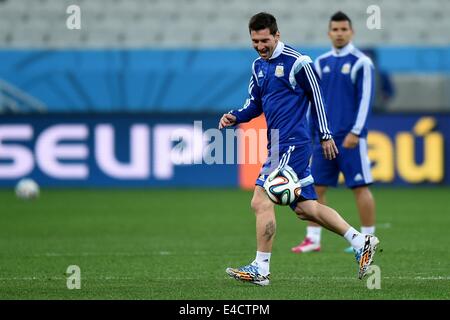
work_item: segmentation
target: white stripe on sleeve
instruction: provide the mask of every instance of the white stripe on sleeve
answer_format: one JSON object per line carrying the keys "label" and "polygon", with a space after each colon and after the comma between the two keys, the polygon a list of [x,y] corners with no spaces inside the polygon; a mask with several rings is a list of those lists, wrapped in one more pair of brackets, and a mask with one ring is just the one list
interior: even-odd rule
{"label": "white stripe on sleeve", "polygon": [[309,82],[313,92],[314,100],[317,114],[318,118],[320,132],[323,134],[322,139],[328,139],[331,135],[328,126],[326,117],[325,110],[320,91],[319,86],[316,79],[311,67],[308,63],[305,67],[305,71]]}
{"label": "white stripe on sleeve", "polygon": [[254,86],[253,77],[251,77],[250,80],[249,84],[248,91],[250,97],[249,97],[241,108],[236,111],[240,112],[246,109],[250,104],[251,100],[254,100],[254,97],[252,95],[252,90]]}
{"label": "white stripe on sleeve", "polygon": [[322,71],[320,67],[320,60],[318,59],[316,59],[314,63],[314,66],[316,71],[320,78],[322,78]]}
{"label": "white stripe on sleeve", "polygon": [[363,72],[362,97],[359,104],[357,117],[354,125],[351,132],[357,135],[360,134],[366,122],[366,121],[370,106],[371,93],[372,87],[372,65],[369,60],[363,59],[365,60],[362,62]]}

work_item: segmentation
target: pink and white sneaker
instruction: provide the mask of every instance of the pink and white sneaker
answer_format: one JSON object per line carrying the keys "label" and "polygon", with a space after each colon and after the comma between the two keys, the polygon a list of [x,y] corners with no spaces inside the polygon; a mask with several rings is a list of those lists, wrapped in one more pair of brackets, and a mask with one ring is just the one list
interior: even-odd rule
{"label": "pink and white sneaker", "polygon": [[306,237],[303,241],[303,242],[299,244],[299,245],[292,248],[291,251],[294,253],[303,253],[314,252],[318,252],[321,250],[320,243],[316,243],[311,240],[310,238]]}

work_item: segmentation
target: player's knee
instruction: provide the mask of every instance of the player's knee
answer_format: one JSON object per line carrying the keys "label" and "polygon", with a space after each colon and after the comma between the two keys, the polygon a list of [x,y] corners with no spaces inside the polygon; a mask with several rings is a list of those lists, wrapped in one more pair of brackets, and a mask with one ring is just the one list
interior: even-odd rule
{"label": "player's knee", "polygon": [[270,202],[270,200],[268,201],[259,197],[254,197],[251,202],[251,207],[255,214],[266,212],[266,211],[271,210],[272,206],[273,206]]}
{"label": "player's knee", "polygon": [[359,186],[355,187],[352,189],[355,194],[371,193],[370,192],[370,191],[369,187],[365,185],[366,186]]}
{"label": "player's knee", "polygon": [[297,207],[295,210],[295,212],[298,218],[302,220],[308,220],[308,217],[305,211]]}
{"label": "player's knee", "polygon": [[357,187],[353,189],[354,195],[355,195],[357,199],[373,199],[373,197],[371,192],[368,186],[364,186],[360,187]]}
{"label": "player's knee", "polygon": [[300,201],[294,211],[299,219],[304,220],[312,220],[314,221],[317,214],[318,207],[316,206],[320,205],[315,201],[308,201],[308,203],[301,203]]}

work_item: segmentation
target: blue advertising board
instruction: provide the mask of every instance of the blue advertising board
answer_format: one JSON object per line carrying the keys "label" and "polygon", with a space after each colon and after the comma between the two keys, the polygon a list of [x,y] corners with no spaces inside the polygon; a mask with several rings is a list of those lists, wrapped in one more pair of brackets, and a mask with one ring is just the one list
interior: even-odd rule
{"label": "blue advertising board", "polygon": [[448,157],[450,149],[450,115],[434,114],[416,114],[412,115],[390,114],[391,115],[375,116],[370,119],[369,126],[370,130],[368,138],[369,150],[369,155],[372,165],[372,172],[375,182],[394,185],[429,184],[450,184],[450,161]]}
{"label": "blue advertising board", "polygon": [[217,126],[217,116],[202,117],[191,115],[176,115],[113,114],[103,115],[83,114],[51,115],[39,116],[3,116],[0,125],[0,186],[12,185],[24,176],[31,177],[44,186],[172,186],[237,186],[237,165],[209,165],[202,163],[202,132],[194,134],[194,121],[201,121],[204,130]]}
{"label": "blue advertising board", "polygon": [[[260,143],[263,149],[265,143],[261,138],[251,141],[238,137],[228,138],[228,132],[216,130],[220,114],[49,114],[45,115],[3,115],[0,122],[0,186],[13,186],[20,178],[31,177],[43,186],[69,186],[164,187],[240,187],[239,169],[244,168],[238,160],[236,143]],[[417,114],[413,115],[387,115],[373,116],[369,124],[371,129],[368,138],[368,149],[375,183],[384,185],[450,184],[450,115],[432,114]],[[258,159],[261,164],[265,159]]]}

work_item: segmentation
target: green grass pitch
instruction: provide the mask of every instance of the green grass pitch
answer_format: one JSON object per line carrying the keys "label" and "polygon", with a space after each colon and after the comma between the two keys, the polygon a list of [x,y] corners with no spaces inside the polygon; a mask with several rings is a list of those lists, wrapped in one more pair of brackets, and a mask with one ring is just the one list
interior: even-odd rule
{"label": "green grass pitch", "polygon": [[[357,280],[357,266],[352,255],[342,252],[347,245],[345,239],[323,230],[322,252],[302,255],[292,254],[289,249],[303,238],[306,223],[300,220],[286,207],[277,207],[277,231],[271,263],[271,285],[265,288],[236,281],[225,274],[225,267],[248,264],[255,256],[255,218],[249,207],[251,193],[239,190],[217,189],[192,190],[184,189],[70,190],[44,189],[38,201],[19,201],[9,189],[0,189],[0,299],[255,299],[282,299],[450,299],[450,188],[372,188],[377,204],[378,234],[383,252],[378,252],[373,263],[381,269],[381,289],[368,290],[365,280]],[[358,219],[352,193],[344,188],[329,191],[328,201],[353,225],[359,227]],[[66,270],[69,265],[78,265],[81,270],[81,290],[68,290]]]}

